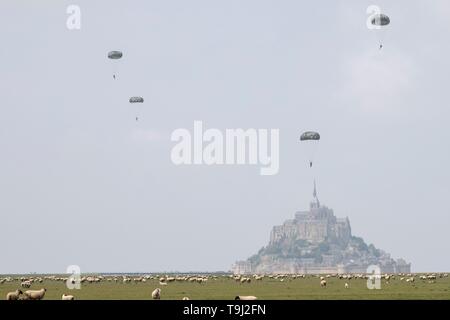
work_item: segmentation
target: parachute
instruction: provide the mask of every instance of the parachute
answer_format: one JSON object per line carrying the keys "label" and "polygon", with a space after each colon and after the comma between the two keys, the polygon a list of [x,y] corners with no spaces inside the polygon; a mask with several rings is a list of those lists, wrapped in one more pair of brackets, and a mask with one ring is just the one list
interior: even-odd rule
{"label": "parachute", "polygon": [[143,103],[144,101],[145,100],[141,97],[131,97],[129,100],[130,103]]}
{"label": "parachute", "polygon": [[310,140],[320,140],[320,134],[316,132],[308,131],[302,134],[300,138],[301,141]]}
{"label": "parachute", "polygon": [[307,131],[303,133],[302,133],[300,137],[300,141],[301,141],[305,144],[305,148],[308,148],[307,152],[310,169],[312,166],[314,157],[318,142],[320,139],[320,134],[317,132],[311,131]]}
{"label": "parachute", "polygon": [[390,19],[387,15],[383,14],[378,14],[374,16],[371,22],[373,24],[371,25],[380,26],[385,26],[389,24],[390,23]]}
{"label": "parachute", "polygon": [[124,54],[120,51],[110,51],[108,54],[108,58],[111,59],[118,60],[116,59],[121,59],[123,55]]}

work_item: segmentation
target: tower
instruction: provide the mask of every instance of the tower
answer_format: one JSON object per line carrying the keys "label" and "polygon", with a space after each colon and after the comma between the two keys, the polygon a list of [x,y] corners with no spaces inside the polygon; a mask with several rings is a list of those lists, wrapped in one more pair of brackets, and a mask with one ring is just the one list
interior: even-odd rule
{"label": "tower", "polygon": [[317,195],[316,181],[314,179],[313,199],[314,197],[312,204],[311,202],[312,207],[320,208],[318,207],[320,207],[320,203],[318,198]]}

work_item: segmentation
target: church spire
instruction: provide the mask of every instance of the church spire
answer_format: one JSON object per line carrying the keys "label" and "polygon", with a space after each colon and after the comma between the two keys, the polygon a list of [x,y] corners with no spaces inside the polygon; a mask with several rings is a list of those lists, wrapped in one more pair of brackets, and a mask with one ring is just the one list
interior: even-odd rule
{"label": "church spire", "polygon": [[314,185],[313,196],[316,203],[317,207],[320,207],[320,203],[318,197],[317,198],[317,193],[316,182],[314,178]]}

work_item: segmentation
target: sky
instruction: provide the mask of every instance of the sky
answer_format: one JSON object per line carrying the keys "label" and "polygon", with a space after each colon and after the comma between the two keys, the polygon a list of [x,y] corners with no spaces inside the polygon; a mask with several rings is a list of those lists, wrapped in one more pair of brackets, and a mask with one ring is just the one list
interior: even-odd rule
{"label": "sky", "polygon": [[[0,273],[63,273],[69,265],[79,265],[82,272],[228,271],[235,261],[245,259],[267,244],[272,227],[292,218],[297,210],[306,210],[312,198],[313,178],[317,181],[318,197],[340,217],[349,217],[353,233],[396,257],[412,262],[412,272],[450,271],[450,212],[450,150],[449,145],[450,3],[446,0],[414,1],[346,1],[204,0],[130,1],[104,0],[4,0],[0,2],[0,250]],[[256,165],[174,165],[171,160],[171,132],[182,127],[191,130],[196,119],[206,127],[222,130],[237,128],[280,129],[280,169],[277,175],[261,176]],[[314,129],[322,134],[311,170],[304,146],[298,141],[301,132]],[[378,5],[392,20],[384,30],[369,30],[366,25],[369,5]],[[78,5],[81,10],[81,30],[69,30],[66,26],[68,5]],[[121,50],[125,55],[119,62],[107,59],[108,51]],[[142,96],[146,101],[139,106],[127,103],[130,96]]]}

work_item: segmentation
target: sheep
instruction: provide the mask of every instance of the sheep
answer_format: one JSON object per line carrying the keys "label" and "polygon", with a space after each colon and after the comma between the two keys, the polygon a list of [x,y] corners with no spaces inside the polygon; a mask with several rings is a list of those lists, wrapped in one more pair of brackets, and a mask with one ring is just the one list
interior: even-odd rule
{"label": "sheep", "polygon": [[345,283],[345,288],[348,289],[349,288],[349,284],[347,283]]}
{"label": "sheep", "polygon": [[69,295],[63,294],[62,296],[62,300],[75,300],[74,296],[73,295]]}
{"label": "sheep", "polygon": [[235,300],[257,300],[257,297],[253,296],[237,296],[236,295]]}
{"label": "sheep", "polygon": [[141,278],[134,278],[133,280],[135,284],[141,281]]}
{"label": "sheep", "polygon": [[37,290],[29,290],[25,291],[24,295],[30,300],[40,300],[44,298],[46,291],[46,290],[44,287],[43,289]]}
{"label": "sheep", "polygon": [[155,300],[160,300],[161,290],[160,288],[156,288],[152,293],[152,298]]}
{"label": "sheep", "polygon": [[162,286],[167,286],[167,283],[165,282],[160,282],[158,283]]}
{"label": "sheep", "polygon": [[26,280],[28,281],[24,281],[21,283],[21,287],[26,288],[30,288],[32,283],[30,282],[32,281]]}
{"label": "sheep", "polygon": [[321,280],[320,283],[321,287],[326,287],[327,283],[326,280]]}
{"label": "sheep", "polygon": [[17,289],[17,290],[13,292],[9,292],[6,296],[6,300],[18,300],[21,294],[23,294],[23,292],[19,289]]}
{"label": "sheep", "polygon": [[183,297],[182,300],[190,300],[190,298],[188,297]]}

